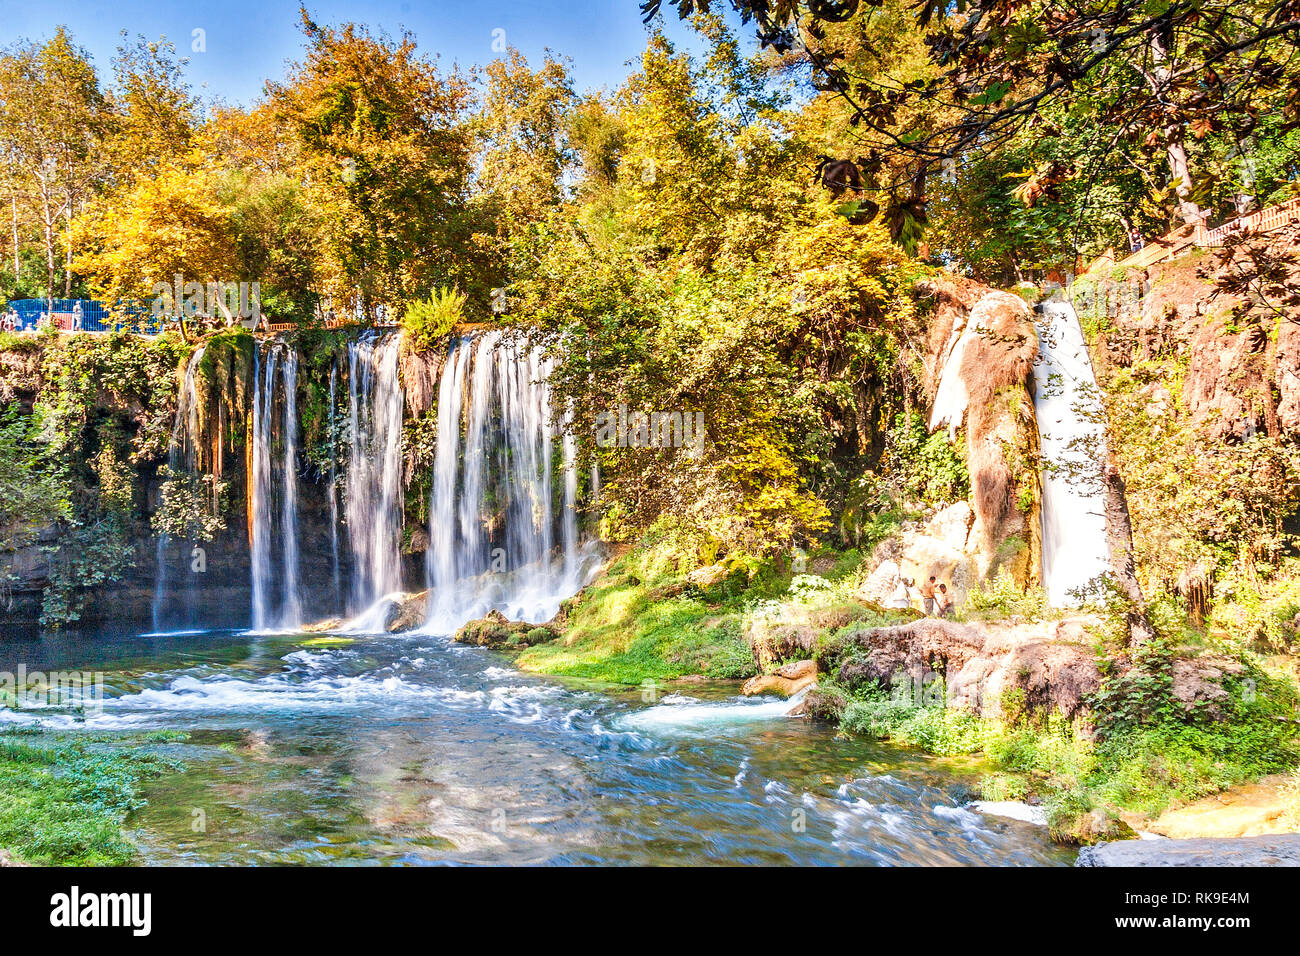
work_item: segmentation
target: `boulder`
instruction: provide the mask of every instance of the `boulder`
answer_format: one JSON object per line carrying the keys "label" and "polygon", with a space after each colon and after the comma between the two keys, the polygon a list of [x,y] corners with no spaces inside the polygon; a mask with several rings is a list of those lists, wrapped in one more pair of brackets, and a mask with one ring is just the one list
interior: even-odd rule
{"label": "boulder", "polygon": [[765,670],[791,658],[806,657],[815,652],[820,631],[810,624],[798,622],[781,622],[759,621],[751,625],[748,637],[752,653],[758,666]]}
{"label": "boulder", "polygon": [[932,576],[937,577],[937,583],[945,583],[958,604],[963,603],[971,587],[977,579],[976,567],[971,557],[959,548],[953,547],[942,539],[928,534],[904,534],[903,555],[900,565],[903,576],[919,585]]}
{"label": "boulder", "polygon": [[896,588],[901,572],[900,565],[892,559],[885,559],[879,563],[858,589],[857,596],[862,601],[871,603],[882,604]]}
{"label": "boulder", "polygon": [[455,642],[490,648],[516,647],[529,646],[554,639],[557,635],[546,626],[508,620],[500,611],[492,610],[483,618],[466,623],[456,633],[453,638]]}
{"label": "boulder", "polygon": [[1101,685],[1094,652],[1081,623],[1068,628],[1063,621],[995,628],[957,623],[942,619],[922,618],[904,625],[885,627],[863,627],[849,631],[820,649],[816,661],[821,672],[834,674],[839,684],[855,692],[875,686],[886,690],[904,681],[921,690],[940,674],[945,680],[949,703],[986,716],[999,716],[1008,691],[1015,691],[1027,710],[1058,711],[1071,718],[1081,712],[1088,697]]}
{"label": "boulder", "polygon": [[1286,834],[1231,839],[1173,839],[1133,840],[1087,847],[1080,851],[1076,866],[1109,867],[1147,867],[1300,866],[1300,834]]}
{"label": "boulder", "polygon": [[925,526],[925,535],[941,542],[953,551],[965,551],[974,519],[974,514],[968,502],[961,501],[942,509]]}
{"label": "boulder", "polygon": [[816,682],[817,670],[815,662],[811,660],[800,660],[783,665],[770,674],[756,676],[746,681],[742,688],[742,693],[747,696],[761,694],[774,693],[781,696],[790,697]]}
{"label": "boulder", "polygon": [[392,633],[399,633],[411,630],[422,625],[426,621],[428,590],[409,596],[397,604],[395,612],[387,623],[387,632]]}

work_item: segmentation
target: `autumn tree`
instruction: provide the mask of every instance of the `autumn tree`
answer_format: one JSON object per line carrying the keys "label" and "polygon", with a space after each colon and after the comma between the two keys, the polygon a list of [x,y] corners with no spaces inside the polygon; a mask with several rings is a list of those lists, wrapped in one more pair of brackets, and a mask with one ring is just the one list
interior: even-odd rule
{"label": "autumn tree", "polygon": [[62,229],[65,248],[64,295],[70,294],[72,277],[70,265],[74,246],[72,220],[105,170],[98,144],[107,123],[107,106],[87,51],[76,46],[62,26],[47,43],[18,44],[0,55],[0,158],[6,165],[5,179],[14,190],[23,190],[39,221],[45,254],[47,298],[52,299],[59,267],[58,248]]}
{"label": "autumn tree", "polygon": [[[940,0],[924,0],[910,9],[914,25],[925,34],[931,76],[903,76],[861,68],[864,61],[826,41],[848,25],[860,25],[864,50],[873,47],[871,24],[883,15],[884,4],[854,0],[728,0],[771,49],[807,62],[816,87],[841,100],[851,114],[853,125],[872,141],[884,140],[870,174],[888,171],[896,188],[894,230],[906,227],[909,214],[923,212],[928,179],[969,154],[997,149],[1027,130],[1041,137],[1053,135],[1045,112],[1085,106],[1094,123],[1108,130],[1114,142],[1136,142],[1161,151],[1181,221],[1198,221],[1202,212],[1189,143],[1215,132],[1229,132],[1245,146],[1265,115],[1277,112],[1292,129],[1300,120],[1300,73],[1292,65],[1300,38],[1300,14],[1292,0],[1161,0],[1092,0],[1082,3],[975,0],[953,4]],[[1077,165],[1055,159],[1026,171],[1020,197],[1029,205],[1078,173]],[[912,129],[898,119],[919,105],[943,121]],[[713,0],[671,0],[682,17],[711,9]],[[659,12],[662,0],[644,0],[641,5],[648,19]]]}
{"label": "autumn tree", "polygon": [[293,67],[286,81],[267,84],[277,118],[291,133],[296,151],[295,176],[305,184],[306,200],[318,212],[320,253],[317,278],[323,292],[373,318],[380,306],[394,310],[456,271],[455,252],[465,241],[462,219],[470,172],[472,139],[464,117],[472,94],[467,80],[458,73],[441,74],[433,62],[421,55],[409,33],[394,39],[350,23],[335,27],[317,25],[303,10],[302,25],[307,41],[306,59]]}

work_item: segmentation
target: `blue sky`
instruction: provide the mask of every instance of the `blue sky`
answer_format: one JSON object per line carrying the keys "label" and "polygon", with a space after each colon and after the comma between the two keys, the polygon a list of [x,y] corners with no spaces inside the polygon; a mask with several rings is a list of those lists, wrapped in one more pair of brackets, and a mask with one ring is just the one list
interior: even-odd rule
{"label": "blue sky", "polygon": [[[165,34],[190,61],[187,72],[194,89],[206,99],[219,97],[230,103],[247,104],[261,96],[264,79],[282,77],[285,63],[300,58],[302,47],[297,0],[236,0],[176,2],[153,0],[63,0],[59,2],[0,0],[0,17],[5,38],[35,40],[47,38],[58,24],[66,25],[78,43],[90,51],[102,77],[107,79],[121,29],[153,39]],[[484,64],[500,54],[493,51],[494,30],[504,30],[504,41],[520,49],[535,65],[546,47],[570,57],[579,89],[614,88],[629,71],[626,63],[643,49],[646,36],[636,0],[375,0],[363,3],[334,0],[308,0],[306,6],[317,23],[337,23],[351,19],[396,34],[404,27],[414,33],[423,51],[441,54],[440,64]],[[666,19],[669,35],[679,41],[691,32],[670,10]],[[204,31],[206,51],[193,52],[195,29]]]}

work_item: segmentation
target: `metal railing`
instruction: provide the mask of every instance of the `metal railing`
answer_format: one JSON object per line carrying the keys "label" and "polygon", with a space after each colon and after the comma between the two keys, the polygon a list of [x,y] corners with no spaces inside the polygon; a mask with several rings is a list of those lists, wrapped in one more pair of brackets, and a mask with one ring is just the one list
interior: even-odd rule
{"label": "metal railing", "polygon": [[132,302],[121,302],[113,309],[94,299],[23,299],[10,301],[0,313],[0,327],[9,331],[32,331],[48,323],[62,330],[104,333],[123,330],[144,334],[158,334],[167,323],[164,317],[154,315],[149,307]]}
{"label": "metal railing", "polygon": [[1108,249],[1080,274],[1084,276],[1116,269],[1137,269],[1174,258],[1189,248],[1220,248],[1230,235],[1247,232],[1259,235],[1265,235],[1300,221],[1300,197],[1229,221],[1212,229],[1207,229],[1205,219],[1193,224],[1180,226],[1163,236],[1146,243],[1143,248],[1116,262],[1114,249]]}

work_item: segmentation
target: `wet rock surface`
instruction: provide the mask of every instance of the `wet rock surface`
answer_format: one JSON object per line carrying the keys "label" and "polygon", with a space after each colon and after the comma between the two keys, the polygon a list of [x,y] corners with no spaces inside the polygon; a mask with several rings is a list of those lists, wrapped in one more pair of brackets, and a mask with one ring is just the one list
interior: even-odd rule
{"label": "wet rock surface", "polygon": [[1230,839],[1164,839],[1132,840],[1086,847],[1081,850],[1076,865],[1084,867],[1211,867],[1234,866],[1300,866],[1300,833]]}

